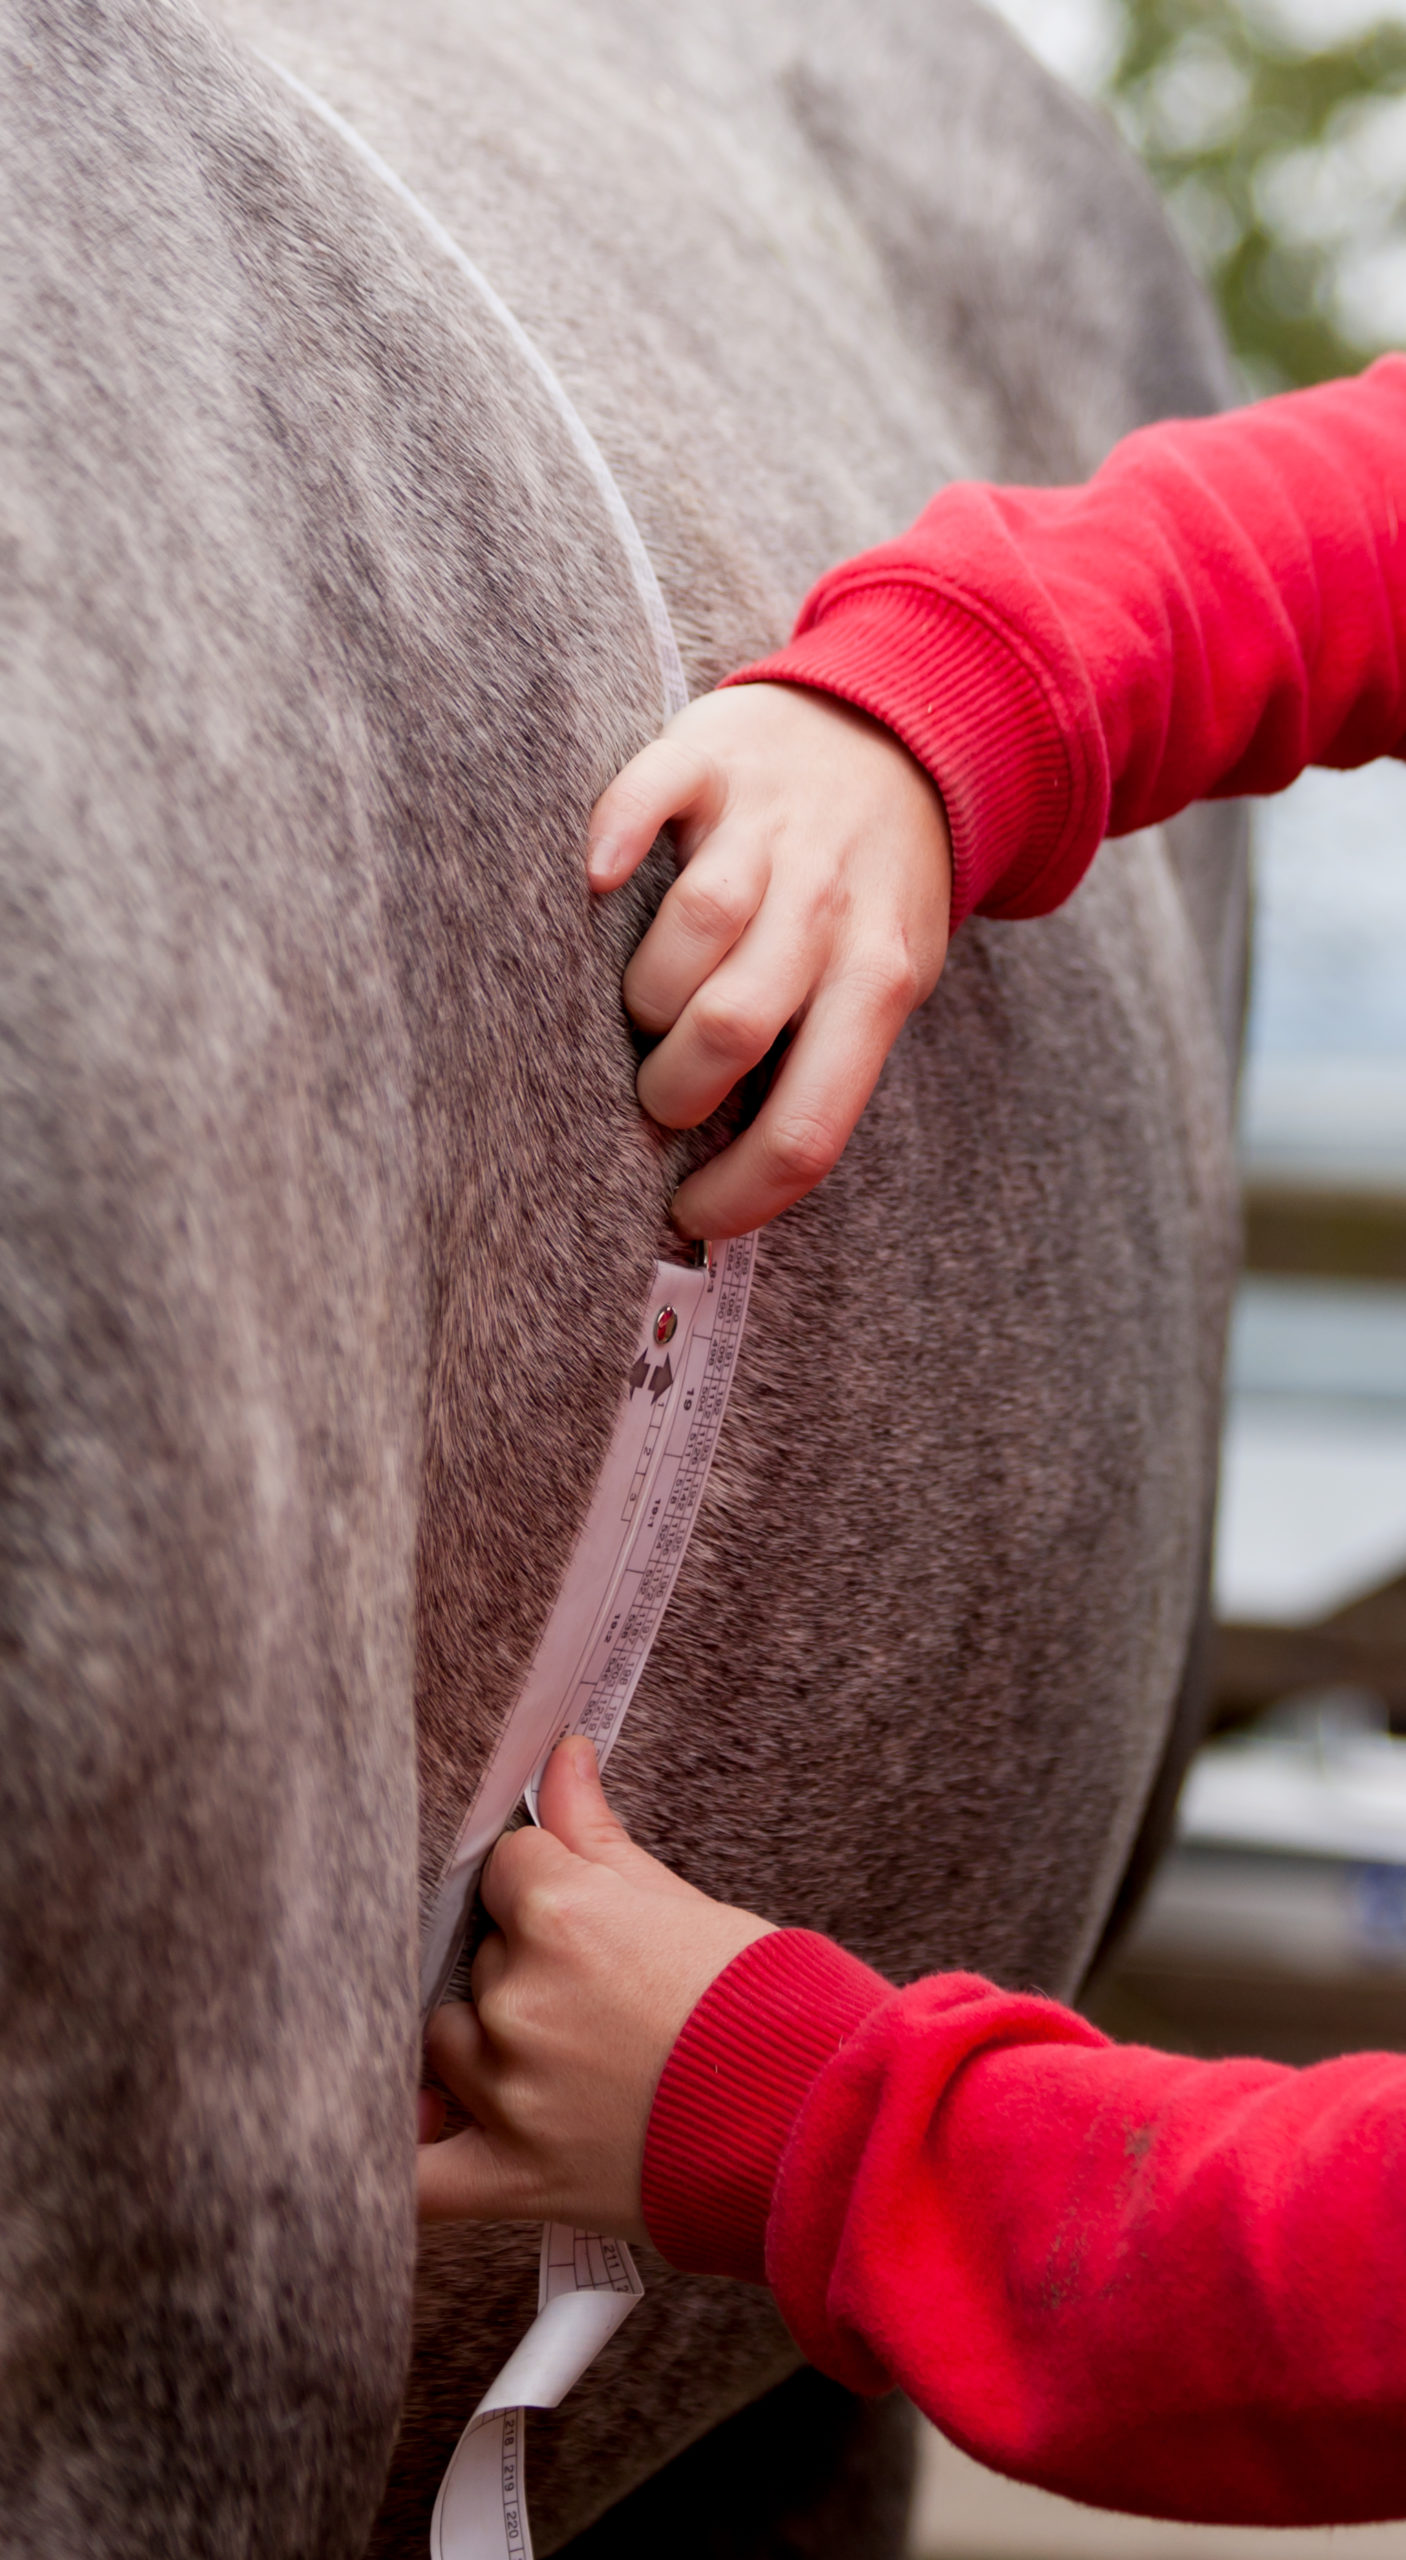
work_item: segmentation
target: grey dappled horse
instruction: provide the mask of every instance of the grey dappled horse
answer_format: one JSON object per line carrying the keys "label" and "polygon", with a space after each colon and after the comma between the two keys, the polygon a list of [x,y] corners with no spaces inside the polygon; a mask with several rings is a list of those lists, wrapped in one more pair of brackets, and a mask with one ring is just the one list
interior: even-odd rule
{"label": "grey dappled horse", "polygon": [[[947,475],[1078,476],[1137,422],[1222,396],[1211,328],[1146,190],[1104,130],[963,0],[7,0],[0,78],[7,644],[3,973],[3,2052],[0,2056],[0,2540],[12,2554],[308,2556],[417,2551],[442,2458],[532,2301],[534,2235],[437,2233],[413,2278],[416,1874],[431,1874],[522,1673],[585,1505],[683,1148],[641,1126],[618,977],[668,867],[592,910],[581,855],[593,795],[659,721],[659,672],[637,592],[601,499],[523,357],[420,218],[276,73],[282,64],[345,116],[494,282],[587,416],[652,551],[696,689],[776,639],[821,566],[895,529]],[[1115,848],[1061,916],[965,929],[834,1178],[764,1237],[750,1331],[700,1530],[610,1778],[637,1835],[709,1890],[834,1932],[895,1976],[954,1962],[1068,1992],[1094,1945],[1164,1751],[1202,1587],[1232,1226],[1226,1128],[1243,888],[1226,815]],[[554,2549],[796,2364],[767,2298],[647,2266],[648,2300],[586,2385],[529,2443],[539,2547]],[[857,2554],[887,2542],[864,2499],[785,2546]],[[702,2454],[671,2547],[698,2548]],[[763,2526],[733,2513],[716,2547],[750,2551]],[[800,2450],[819,2500],[832,2447]]]}

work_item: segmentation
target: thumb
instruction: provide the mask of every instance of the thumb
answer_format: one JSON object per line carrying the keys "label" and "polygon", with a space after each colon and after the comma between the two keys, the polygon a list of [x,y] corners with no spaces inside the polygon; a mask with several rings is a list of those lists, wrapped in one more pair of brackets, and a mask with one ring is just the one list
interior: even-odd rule
{"label": "thumb", "polygon": [[652,1892],[690,1893],[691,1888],[632,1841],[603,1794],[594,1746],[586,1736],[572,1735],[561,1740],[548,1762],[539,1791],[540,1824],[582,1860],[606,1866],[637,1887]]}
{"label": "thumb", "polygon": [[725,784],[713,759],[667,734],[651,743],[626,765],[597,802],[588,828],[587,877],[591,888],[601,893],[619,886],[636,868],[668,821],[691,816],[712,824],[720,807]]}

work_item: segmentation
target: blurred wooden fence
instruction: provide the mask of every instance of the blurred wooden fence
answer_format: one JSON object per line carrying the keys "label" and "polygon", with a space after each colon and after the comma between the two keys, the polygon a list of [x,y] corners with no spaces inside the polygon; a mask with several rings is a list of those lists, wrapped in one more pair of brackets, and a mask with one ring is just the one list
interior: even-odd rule
{"label": "blurred wooden fence", "polygon": [[[1380,1696],[1397,1728],[1406,1732],[1406,1574],[1405,1570],[1385,1585],[1310,1626],[1227,1624],[1217,1629],[1214,1669],[1215,1724],[1239,1724],[1293,1691],[1321,1687],[1358,1686]],[[1406,1285],[1406,1194],[1256,1180],[1247,1189],[1245,1200],[1246,1267],[1257,1274]]]}

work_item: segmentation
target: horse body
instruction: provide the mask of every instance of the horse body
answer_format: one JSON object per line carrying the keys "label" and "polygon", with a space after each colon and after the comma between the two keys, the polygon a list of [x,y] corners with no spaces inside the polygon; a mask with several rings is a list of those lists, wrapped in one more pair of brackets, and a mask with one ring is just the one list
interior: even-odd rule
{"label": "horse body", "polygon": [[[583,824],[596,791],[659,720],[659,670],[630,564],[549,397],[429,227],[278,74],[281,65],[346,117],[494,282],[587,417],[644,532],[696,688],[777,639],[818,569],[900,524],[948,473],[1071,476],[1142,419],[1220,396],[1214,339],[1152,203],[1105,135],[966,0],[715,7],[280,0],[13,0],[5,25],[6,514],[15,669],[6,742],[3,1361],[5,2106],[0,2112],[0,2494],[9,2549],[154,2555],[416,2550],[452,2437],[532,2303],[533,2235],[437,2233],[411,2279],[415,1879],[427,1890],[529,1659],[588,1499],[673,1182],[704,1140],[664,1144],[640,1125],[617,982],[666,867],[593,909],[582,885]],[[763,1237],[748,1338],[698,1532],[611,1772],[636,1834],[710,1891],[834,1932],[895,1977],[954,1962],[1067,1993],[1095,1942],[1163,1752],[1203,1579],[1232,1230],[1227,1120],[1244,889],[1225,812],[1110,851],[1059,917],[965,928],[834,1177]],[[647,2301],[530,2452],[539,2547],[549,2551],[796,2361],[768,2300],[647,2265]]]}

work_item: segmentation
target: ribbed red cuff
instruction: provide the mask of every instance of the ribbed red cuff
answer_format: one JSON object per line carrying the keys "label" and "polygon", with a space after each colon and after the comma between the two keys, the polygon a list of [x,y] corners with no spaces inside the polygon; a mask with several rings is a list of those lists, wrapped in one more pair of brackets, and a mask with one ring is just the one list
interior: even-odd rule
{"label": "ribbed red cuff", "polygon": [[935,781],[944,802],[953,847],[953,927],[974,910],[1005,919],[1048,913],[1070,894],[1102,841],[1108,806],[1108,775],[1089,770],[1060,717],[1057,699],[1034,651],[952,595],[915,576],[848,584],[842,575],[826,582],[816,618],[775,654],[734,673],[726,682],[786,681],[829,692],[874,716],[901,738]]}
{"label": "ribbed red cuff", "polygon": [[896,1993],[883,1978],[825,1938],[800,1930],[777,1930],[754,1941],[718,1977],[691,2013],[668,2059],[656,2093],[647,2133],[643,2177],[644,2218],[652,2241],[680,2269],[764,2282],[766,2229],[778,2166],[797,2115],[817,2076],[870,2011]]}

